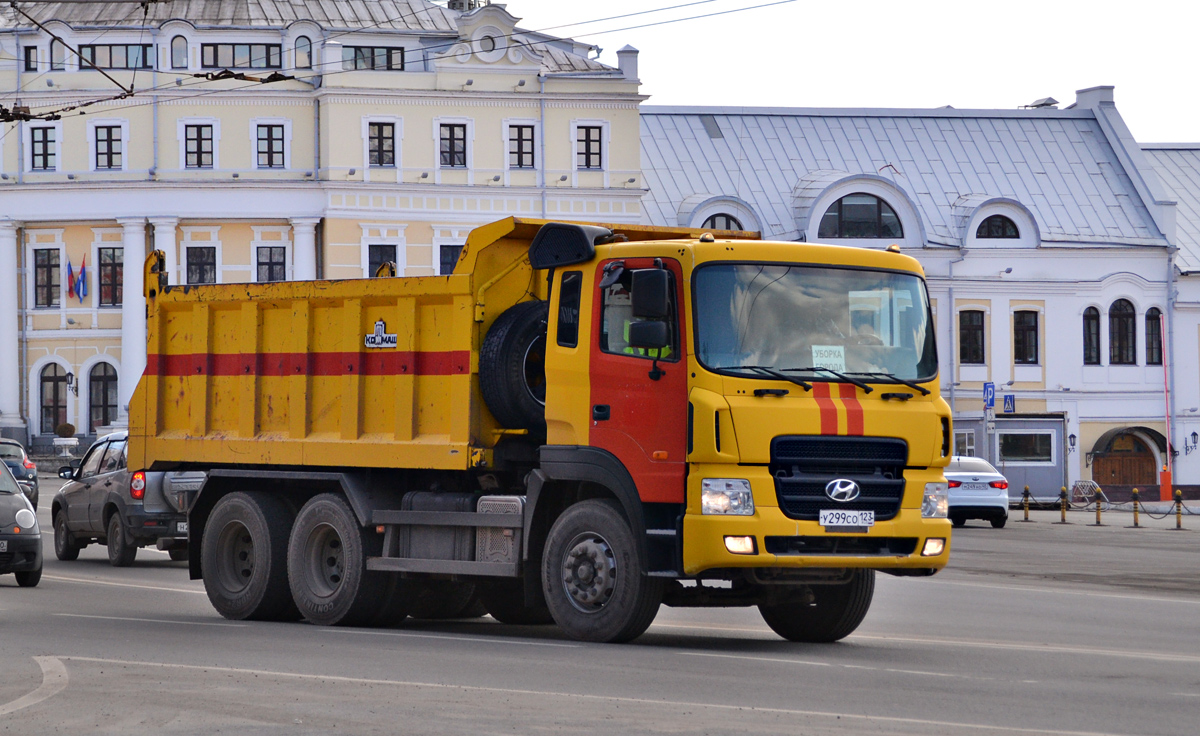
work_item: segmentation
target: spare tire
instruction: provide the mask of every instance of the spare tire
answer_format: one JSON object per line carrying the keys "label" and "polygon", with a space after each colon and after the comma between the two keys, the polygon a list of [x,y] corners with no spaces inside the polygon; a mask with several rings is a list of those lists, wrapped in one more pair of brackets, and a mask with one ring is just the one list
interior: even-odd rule
{"label": "spare tire", "polygon": [[545,393],[546,389],[545,366],[548,305],[544,300],[519,303],[505,311],[491,326],[481,346],[479,367],[481,392],[489,409],[500,424],[507,428],[538,431],[545,429]]}

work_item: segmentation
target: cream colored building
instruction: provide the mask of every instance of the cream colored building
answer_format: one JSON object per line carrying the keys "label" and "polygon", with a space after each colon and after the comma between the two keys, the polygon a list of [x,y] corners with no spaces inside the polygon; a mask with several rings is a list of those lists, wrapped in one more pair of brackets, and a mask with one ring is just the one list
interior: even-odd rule
{"label": "cream colored building", "polygon": [[[522,30],[504,6],[452,0],[452,9],[423,0],[341,3],[206,0],[186,2],[24,5],[30,19],[7,7],[0,16],[0,103],[13,119],[0,129],[0,432],[43,444],[64,420],[84,436],[125,421],[125,406],[146,363],[141,264],[151,246],[167,252],[171,284],[366,277],[380,261],[394,261],[403,275],[431,275],[448,271],[471,227],[510,215],[635,223],[642,221],[637,51],[619,51],[620,69],[598,64],[593,47]],[[85,295],[79,296],[67,276],[84,271]]]}

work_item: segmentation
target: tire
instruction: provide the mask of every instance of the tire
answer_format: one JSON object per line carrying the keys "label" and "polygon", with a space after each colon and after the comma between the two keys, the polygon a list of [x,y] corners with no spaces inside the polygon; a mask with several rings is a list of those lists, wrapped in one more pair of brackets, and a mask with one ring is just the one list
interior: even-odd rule
{"label": "tire", "polygon": [[34,570],[14,573],[17,582],[20,587],[36,587],[39,583],[42,576],[42,566]]}
{"label": "tire", "polygon": [[636,540],[617,503],[610,500],[587,500],[570,507],[553,523],[548,536],[542,564],[543,588],[547,605],[556,623],[570,638],[593,642],[627,642],[644,633],[655,617],[662,602],[665,586],[663,579],[646,577]]}
{"label": "tire", "polygon": [[301,615],[311,623],[319,625],[361,626],[374,623],[393,583],[390,574],[366,570],[366,557],[380,554],[382,541],[377,535],[368,535],[341,494],[325,493],[309,499],[297,516],[289,540],[287,558],[288,579],[292,598]]}
{"label": "tire", "polygon": [[127,567],[132,565],[136,557],[137,547],[126,538],[124,526],[119,512],[114,512],[110,517],[107,527],[107,547],[110,564],[115,567]]}
{"label": "tire", "polygon": [[402,578],[397,574],[389,574],[389,579],[384,583],[384,587],[380,602],[375,613],[364,625],[372,627],[390,627],[398,625],[408,616],[409,608],[416,593],[415,582]]}
{"label": "tire", "polygon": [[66,526],[66,515],[64,510],[60,509],[56,513],[53,520],[54,534],[54,546],[56,557],[62,561],[73,561],[78,558],[81,548],[74,536]]}
{"label": "tire", "polygon": [[205,524],[201,545],[202,574],[208,599],[223,617],[233,620],[296,620],[299,616],[288,586],[287,565],[288,535],[295,515],[286,504],[269,494],[253,492],[235,492],[220,498]]}
{"label": "tire", "polygon": [[519,303],[505,311],[492,325],[482,343],[479,360],[480,389],[486,404],[498,422],[504,427],[540,431],[545,429],[545,363],[548,304],[544,300]]}
{"label": "tire", "polygon": [[826,643],[837,641],[849,635],[861,624],[871,604],[875,582],[875,570],[858,570],[848,584],[811,586],[815,601],[810,604],[795,602],[773,605],[760,605],[759,610],[766,624],[780,636],[793,642]]}
{"label": "tire", "polygon": [[991,519],[990,522],[993,528],[998,528],[996,529],[1004,528],[1006,524],[1008,519],[1007,514],[1006,516]]}
{"label": "tire", "polygon": [[187,549],[174,549],[167,551],[171,560],[176,562],[189,560],[189,553]]}
{"label": "tire", "polygon": [[534,606],[526,606],[524,598],[524,581],[519,579],[507,580],[497,581],[479,584],[480,599],[489,614],[500,623],[514,625],[542,625],[554,623],[554,619],[545,603],[544,594],[538,596],[540,600],[539,604]]}
{"label": "tire", "polygon": [[478,606],[475,584],[438,580],[434,580],[421,585],[411,603],[409,614],[413,619],[429,619],[433,620],[478,617],[469,615],[472,609]]}
{"label": "tire", "polygon": [[951,516],[950,519],[952,523],[953,527],[958,528],[964,527],[966,523],[966,518],[959,516]]}

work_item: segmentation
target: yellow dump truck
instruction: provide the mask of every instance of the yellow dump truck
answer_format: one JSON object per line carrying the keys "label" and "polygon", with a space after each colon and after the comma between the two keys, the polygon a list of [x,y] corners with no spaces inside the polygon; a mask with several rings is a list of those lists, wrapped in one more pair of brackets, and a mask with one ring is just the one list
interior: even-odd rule
{"label": "yellow dump truck", "polygon": [[484,609],[502,623],[557,623],[571,638],[625,642],[645,632],[661,606],[757,606],[769,627],[791,641],[834,641],[860,624],[873,597],[875,570],[902,576],[932,575],[948,561],[950,533],[944,475],[952,436],[948,405],[939,397],[933,323],[921,266],[894,248],[875,250],[750,239],[743,233],[561,223],[509,218],[472,231],[451,276],[326,281],[172,286],[163,282],[161,252],[145,263],[149,321],[147,368],[131,403],[130,468],[206,471],[207,479],[188,508],[190,568],[221,615],[234,619],[303,619],[323,625],[391,625],[408,615],[453,616]]}

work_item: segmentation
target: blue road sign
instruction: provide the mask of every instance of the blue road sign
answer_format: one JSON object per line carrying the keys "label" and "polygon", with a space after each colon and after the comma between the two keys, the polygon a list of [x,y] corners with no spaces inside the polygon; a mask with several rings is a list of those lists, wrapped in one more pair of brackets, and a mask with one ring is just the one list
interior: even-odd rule
{"label": "blue road sign", "polygon": [[985,408],[990,408],[994,409],[995,405],[995,384],[992,382],[986,382],[983,386],[983,396]]}
{"label": "blue road sign", "polygon": [[1009,394],[1003,396],[1003,413],[1015,413],[1015,395]]}

